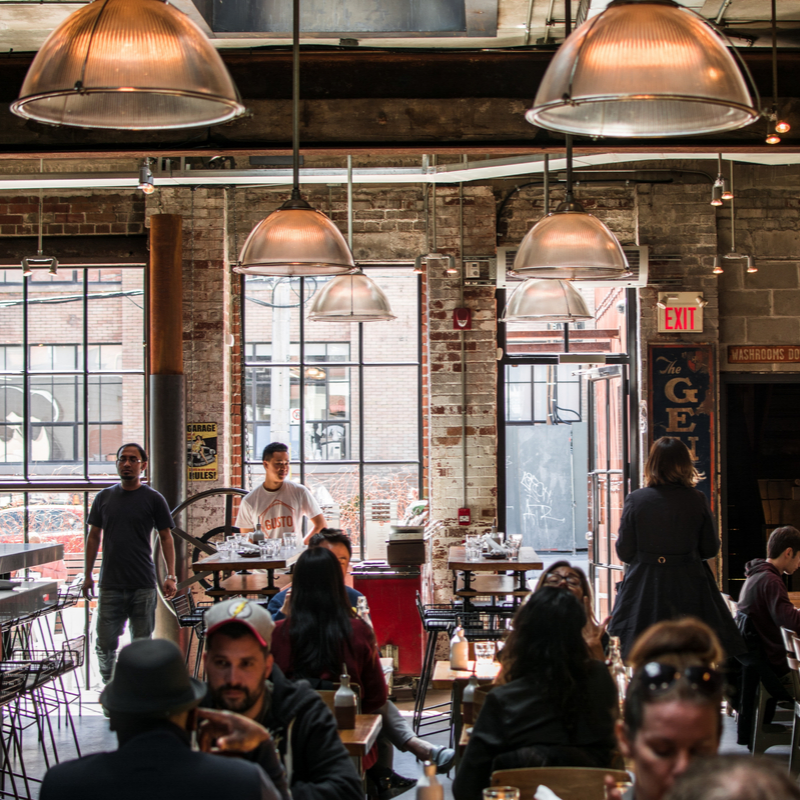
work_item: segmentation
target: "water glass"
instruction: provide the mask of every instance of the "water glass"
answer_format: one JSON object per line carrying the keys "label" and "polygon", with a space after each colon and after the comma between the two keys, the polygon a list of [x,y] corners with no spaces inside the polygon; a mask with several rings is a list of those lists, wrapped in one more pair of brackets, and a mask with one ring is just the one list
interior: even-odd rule
{"label": "water glass", "polygon": [[481,555],[481,538],[479,534],[468,534],[465,538],[465,547],[466,557],[468,561],[476,561],[480,559]]}
{"label": "water glass", "polygon": [[296,546],[295,541],[295,537],[292,535],[288,535],[283,537],[283,546],[284,552],[287,556],[294,551]]}
{"label": "water glass", "polygon": [[488,787],[483,789],[483,800],[519,800],[520,796],[520,791],[518,787],[503,786],[498,787]]}
{"label": "water glass", "polygon": [[483,642],[475,642],[474,646],[476,662],[476,668],[484,667],[487,668],[493,664],[496,650],[496,643],[493,641],[485,641]]}
{"label": "water glass", "polygon": [[522,543],[522,534],[511,534],[506,536],[506,545],[509,551],[509,556],[510,560],[519,560],[519,554]]}

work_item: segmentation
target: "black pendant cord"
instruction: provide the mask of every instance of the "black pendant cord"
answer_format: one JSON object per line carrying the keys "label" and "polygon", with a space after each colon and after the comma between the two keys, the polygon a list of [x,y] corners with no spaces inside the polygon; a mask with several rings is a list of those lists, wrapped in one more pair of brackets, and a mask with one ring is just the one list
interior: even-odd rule
{"label": "black pendant cord", "polygon": [[771,5],[772,41],[772,68],[773,90],[773,112],[777,114],[778,94],[777,86],[778,80],[777,57],[776,0],[772,0]]}
{"label": "black pendant cord", "polygon": [[573,159],[573,138],[572,134],[566,134],[565,138],[566,144],[566,157],[567,163],[565,201],[567,203],[573,203],[573,196],[572,165]]}
{"label": "black pendant cord", "polygon": [[293,158],[293,182],[292,199],[300,199],[299,180],[299,98],[300,76],[299,72],[300,52],[300,0],[293,0],[293,46],[292,50],[293,60],[292,109],[292,136]]}

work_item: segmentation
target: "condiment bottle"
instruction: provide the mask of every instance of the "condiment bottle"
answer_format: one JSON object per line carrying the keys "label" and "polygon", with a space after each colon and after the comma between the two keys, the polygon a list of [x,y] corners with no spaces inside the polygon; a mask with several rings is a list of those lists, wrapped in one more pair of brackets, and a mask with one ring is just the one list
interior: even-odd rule
{"label": "condiment bottle", "polygon": [[621,645],[619,637],[614,636],[609,638],[609,656],[606,663],[617,688],[620,711],[622,711],[623,705],[628,683],[628,676],[621,655]]}
{"label": "condiment bottle", "polygon": [[264,540],[265,536],[261,528],[261,524],[257,522],[255,531],[251,535],[251,540],[254,544]]}
{"label": "condiment bottle", "polygon": [[455,628],[450,644],[450,668],[454,670],[465,670],[469,669],[469,646],[462,627],[459,626]]}
{"label": "condiment bottle", "polygon": [[418,780],[416,788],[416,800],[443,800],[444,796],[444,790],[437,778],[437,769],[436,765],[429,761],[425,761],[423,768],[423,776]]}
{"label": "condiment bottle", "polygon": [[477,676],[473,673],[464,689],[462,697],[462,717],[465,725],[472,725],[474,721],[474,702],[475,692],[478,687],[478,681]]}
{"label": "condiment bottle", "polygon": [[334,711],[338,729],[345,730],[351,730],[355,728],[355,723],[357,700],[356,696],[350,686],[350,677],[345,663],[343,665],[343,673],[340,677],[340,685],[334,696]]}
{"label": "condiment bottle", "polygon": [[371,627],[373,627],[370,614],[367,598],[363,595],[357,598],[357,616]]}

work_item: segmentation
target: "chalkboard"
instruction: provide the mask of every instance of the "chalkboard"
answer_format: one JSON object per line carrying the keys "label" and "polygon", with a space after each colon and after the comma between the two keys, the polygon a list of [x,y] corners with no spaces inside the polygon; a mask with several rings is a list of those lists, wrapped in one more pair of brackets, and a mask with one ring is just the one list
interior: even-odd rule
{"label": "chalkboard", "polygon": [[715,422],[712,347],[708,345],[675,344],[671,345],[652,345],[649,349],[649,420],[650,444],[662,436],[680,438],[692,452],[697,470],[705,476],[696,487],[706,495],[713,509],[714,451],[714,432]]}
{"label": "chalkboard", "polygon": [[587,473],[588,455],[586,423],[575,423],[568,425],[506,425],[506,467],[507,533],[522,533],[524,546],[530,546],[539,551],[573,552],[577,546],[585,547],[585,533],[587,529]]}

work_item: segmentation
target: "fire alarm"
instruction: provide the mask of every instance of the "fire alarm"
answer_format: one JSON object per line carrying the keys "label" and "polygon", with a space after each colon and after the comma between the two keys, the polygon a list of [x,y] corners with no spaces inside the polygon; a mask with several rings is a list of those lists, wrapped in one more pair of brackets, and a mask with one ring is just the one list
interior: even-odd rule
{"label": "fire alarm", "polygon": [[471,311],[467,308],[455,308],[453,315],[453,330],[471,330]]}
{"label": "fire alarm", "polygon": [[466,526],[470,525],[471,519],[470,508],[460,508],[458,511],[458,521],[459,525]]}

